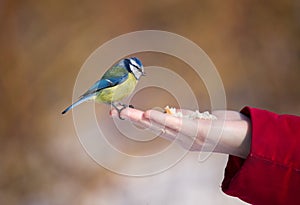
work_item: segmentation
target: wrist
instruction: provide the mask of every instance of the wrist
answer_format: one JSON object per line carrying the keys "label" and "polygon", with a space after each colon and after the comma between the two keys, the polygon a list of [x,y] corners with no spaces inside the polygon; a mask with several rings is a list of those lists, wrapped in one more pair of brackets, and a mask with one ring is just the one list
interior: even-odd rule
{"label": "wrist", "polygon": [[240,121],[236,121],[232,122],[232,126],[229,127],[229,129],[232,129],[232,134],[227,136],[227,142],[229,146],[228,147],[227,153],[231,155],[237,156],[245,159],[249,155],[251,146],[251,123],[249,119],[248,118]]}
{"label": "wrist", "polygon": [[243,158],[247,158],[250,152],[251,142],[251,123],[249,119],[247,118],[248,119],[229,121],[225,121],[222,126],[221,124],[219,129],[221,129],[220,134],[221,132],[221,136],[218,141],[215,141],[216,145],[214,152],[222,153],[237,156]]}

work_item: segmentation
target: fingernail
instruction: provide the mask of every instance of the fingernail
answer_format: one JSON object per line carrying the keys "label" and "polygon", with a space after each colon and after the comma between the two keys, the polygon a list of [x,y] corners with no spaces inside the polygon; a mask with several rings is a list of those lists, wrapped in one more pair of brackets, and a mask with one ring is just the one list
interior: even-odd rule
{"label": "fingernail", "polygon": [[115,112],[112,110],[109,111],[109,116],[112,117],[116,117],[117,116]]}

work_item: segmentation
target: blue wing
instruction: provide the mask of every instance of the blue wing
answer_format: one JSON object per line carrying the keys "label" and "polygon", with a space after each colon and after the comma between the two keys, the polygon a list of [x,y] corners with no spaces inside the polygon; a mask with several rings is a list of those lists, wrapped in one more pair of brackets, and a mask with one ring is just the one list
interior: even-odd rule
{"label": "blue wing", "polygon": [[122,83],[123,82],[128,78],[128,72],[121,77],[117,77],[103,78],[98,81],[92,86],[91,87],[88,91],[81,96],[82,97],[89,95],[94,94],[100,91],[101,90],[106,88],[115,86]]}

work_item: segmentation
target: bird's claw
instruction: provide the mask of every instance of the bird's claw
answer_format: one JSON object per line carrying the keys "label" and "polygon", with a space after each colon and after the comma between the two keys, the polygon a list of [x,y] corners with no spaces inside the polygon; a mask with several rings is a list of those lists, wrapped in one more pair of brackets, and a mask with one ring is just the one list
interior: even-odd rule
{"label": "bird's claw", "polygon": [[121,114],[122,110],[123,110],[128,107],[123,105],[123,107],[122,108],[117,110],[118,111],[118,115],[120,120],[125,120],[125,119],[121,117]]}
{"label": "bird's claw", "polygon": [[119,103],[117,104],[120,106],[122,106],[122,108],[116,108],[118,107],[114,104],[111,105],[117,110],[119,119],[124,120],[126,119],[121,117],[121,112],[128,107],[133,108],[135,107],[133,105],[129,105],[129,106],[125,104]]}

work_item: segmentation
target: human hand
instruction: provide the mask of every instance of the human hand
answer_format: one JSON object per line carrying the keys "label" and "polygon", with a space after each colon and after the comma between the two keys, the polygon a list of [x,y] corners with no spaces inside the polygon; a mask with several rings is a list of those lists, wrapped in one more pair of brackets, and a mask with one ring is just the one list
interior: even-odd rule
{"label": "human hand", "polygon": [[[251,124],[250,119],[238,112],[234,111],[213,111],[212,114],[216,116],[218,120],[190,119],[180,118],[154,110],[143,111],[131,108],[127,108],[121,112],[121,117],[129,120],[138,125],[149,129],[155,133],[160,132],[159,136],[171,141],[175,141],[183,147],[192,151],[212,151],[220,153],[229,154],[244,158],[246,158],[250,152],[251,138]],[[184,115],[189,114],[194,111],[186,110],[176,110],[183,113]],[[119,115],[116,110],[112,110],[110,114],[114,117]],[[209,134],[210,131],[213,134]]]}

